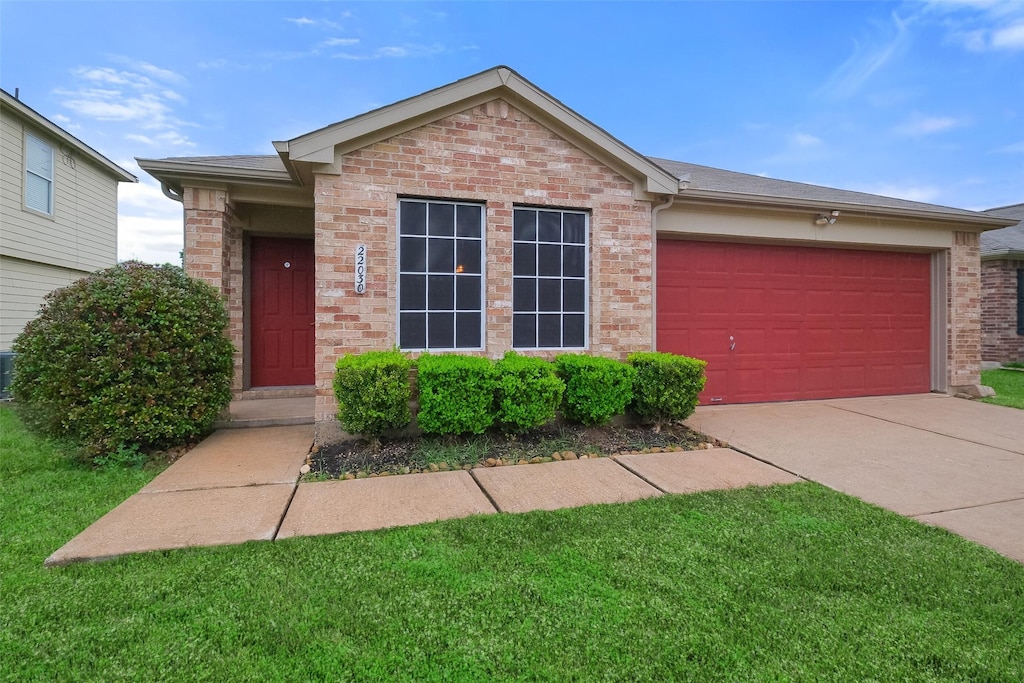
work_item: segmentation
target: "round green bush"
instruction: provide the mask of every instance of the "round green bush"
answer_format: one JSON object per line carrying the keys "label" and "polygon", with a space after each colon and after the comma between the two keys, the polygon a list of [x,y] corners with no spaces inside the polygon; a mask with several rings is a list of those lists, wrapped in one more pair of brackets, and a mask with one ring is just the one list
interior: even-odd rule
{"label": "round green bush", "polygon": [[523,356],[509,350],[494,366],[497,372],[497,421],[505,432],[522,433],[539,426],[553,419],[562,400],[565,389],[565,383],[555,375],[554,365],[541,358]]}
{"label": "round green bush", "polygon": [[409,374],[414,362],[397,350],[389,351],[372,351],[359,354],[347,354],[337,359],[334,381],[334,389],[338,404],[337,416],[344,430],[352,434],[360,434],[368,437],[376,444],[385,430],[405,428],[411,421],[409,404],[411,393]]}
{"label": "round green bush", "polygon": [[14,341],[15,360],[12,393],[28,424],[44,435],[69,438],[81,444],[85,456],[95,458],[128,446],[148,450],[180,444],[210,430],[231,397],[234,347],[224,333],[229,322],[222,298],[213,287],[187,276],[180,267],[127,262],[95,273],[47,296],[39,314]]}

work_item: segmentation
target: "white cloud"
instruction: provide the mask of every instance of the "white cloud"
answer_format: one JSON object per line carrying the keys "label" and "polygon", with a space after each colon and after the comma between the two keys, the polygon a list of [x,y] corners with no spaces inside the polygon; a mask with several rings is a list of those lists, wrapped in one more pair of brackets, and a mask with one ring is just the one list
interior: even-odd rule
{"label": "white cloud", "polygon": [[996,30],[992,32],[991,45],[993,49],[1024,50],[1024,21],[1014,25]]}
{"label": "white cloud", "polygon": [[[435,43],[430,45],[414,44],[397,45],[380,47],[370,52],[361,54],[348,52],[337,53],[331,56],[341,59],[360,61],[382,59],[416,57],[427,57],[454,51],[441,44]],[[475,46],[465,46],[458,49],[463,50],[476,49]]]}
{"label": "white cloud", "polygon": [[994,150],[999,153],[1024,153],[1024,141],[1016,143]]}
{"label": "white cloud", "polygon": [[1024,50],[1024,4],[1018,0],[934,0],[925,5],[927,11],[934,15],[939,15],[946,32],[946,41],[960,45],[971,52],[981,52],[1002,50],[1009,51]]}
{"label": "white cloud", "polygon": [[939,189],[929,185],[883,183],[855,188],[868,193],[918,202],[933,203],[941,194]]}
{"label": "white cloud", "polygon": [[131,68],[117,69],[105,66],[82,66],[72,70],[72,74],[78,81],[77,86],[56,89],[53,93],[60,97],[62,106],[81,117],[101,122],[114,122],[126,124],[119,129],[125,139],[146,144],[162,144],[175,147],[188,147],[193,146],[182,129],[190,126],[176,115],[175,108],[187,101],[178,91],[167,87],[166,83],[185,84],[183,77],[176,73],[149,63],[122,57],[111,57],[113,61]]}
{"label": "white cloud", "polygon": [[791,136],[791,142],[799,147],[814,147],[822,144],[822,140],[815,136],[804,133],[796,133]]}
{"label": "white cloud", "polygon": [[838,99],[848,98],[857,93],[868,81],[871,77],[905,49],[909,42],[909,34],[905,23],[894,13],[892,17],[891,26],[886,28],[887,32],[896,32],[891,38],[863,46],[858,42],[854,41],[853,52],[847,60],[837,67],[816,93]]}
{"label": "white cloud", "polygon": [[359,44],[360,39],[356,38],[330,38],[320,44],[326,47],[343,46],[349,46]]}
{"label": "white cloud", "polygon": [[967,124],[966,120],[945,116],[918,116],[896,127],[895,131],[901,135],[911,137],[919,137],[947,131],[957,127],[961,127]]}
{"label": "white cloud", "polygon": [[[303,16],[292,18],[285,18],[286,21],[300,27],[316,27],[330,29],[341,29],[340,25],[336,22],[328,19],[314,19]],[[342,18],[346,18],[351,14],[345,13]]]}
{"label": "white cloud", "polygon": [[180,252],[183,247],[183,216],[181,204],[164,196],[157,184],[139,171],[133,161],[122,166],[133,169],[140,179],[138,184],[120,184],[119,189],[118,228],[118,260],[136,259],[151,263],[167,263],[180,264]]}

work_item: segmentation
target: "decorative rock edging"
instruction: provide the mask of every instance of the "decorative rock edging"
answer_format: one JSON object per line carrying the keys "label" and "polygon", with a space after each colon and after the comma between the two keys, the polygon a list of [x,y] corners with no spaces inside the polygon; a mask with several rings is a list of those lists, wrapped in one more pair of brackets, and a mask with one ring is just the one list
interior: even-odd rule
{"label": "decorative rock edging", "polygon": [[[452,467],[447,462],[431,463],[425,468],[402,467],[396,472],[347,472],[336,480],[350,480],[427,473],[499,467],[548,463],[552,462],[606,458],[619,456],[677,452],[681,453],[719,448],[728,448],[728,444],[720,441],[699,443],[695,449],[686,449],[678,445],[619,451],[605,455],[593,452],[578,455],[572,451],[556,451],[550,456],[539,456],[528,459],[488,458],[475,464],[465,464],[460,467]],[[310,472],[312,452],[300,470],[300,474],[305,475]]]}

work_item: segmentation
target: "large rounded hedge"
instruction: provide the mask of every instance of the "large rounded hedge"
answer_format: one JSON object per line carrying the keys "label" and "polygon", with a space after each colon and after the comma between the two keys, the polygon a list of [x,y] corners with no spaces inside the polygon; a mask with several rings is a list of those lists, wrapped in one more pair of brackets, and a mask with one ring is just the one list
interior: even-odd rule
{"label": "large rounded hedge", "polygon": [[215,288],[187,276],[180,267],[127,262],[95,273],[47,296],[39,314],[14,341],[15,360],[12,392],[28,424],[45,435],[70,438],[80,443],[86,455],[96,457],[127,446],[146,450],[176,445],[209,431],[232,396],[233,346],[225,334],[228,318],[223,301]]}

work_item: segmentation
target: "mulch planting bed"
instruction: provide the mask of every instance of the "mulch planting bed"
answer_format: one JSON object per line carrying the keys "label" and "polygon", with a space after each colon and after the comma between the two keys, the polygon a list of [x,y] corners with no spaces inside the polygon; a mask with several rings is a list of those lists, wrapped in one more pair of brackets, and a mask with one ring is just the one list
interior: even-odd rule
{"label": "mulch planting bed", "polygon": [[654,428],[639,426],[613,426],[591,427],[552,423],[522,435],[509,436],[499,433],[450,438],[432,436],[384,438],[376,451],[366,439],[357,439],[316,447],[309,457],[307,479],[324,479],[355,478],[479,467],[517,465],[629,453],[695,450],[725,445],[680,425],[670,425],[655,433]]}

